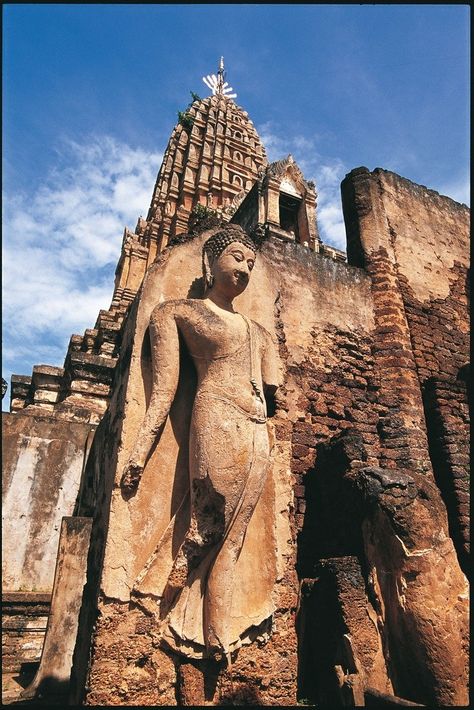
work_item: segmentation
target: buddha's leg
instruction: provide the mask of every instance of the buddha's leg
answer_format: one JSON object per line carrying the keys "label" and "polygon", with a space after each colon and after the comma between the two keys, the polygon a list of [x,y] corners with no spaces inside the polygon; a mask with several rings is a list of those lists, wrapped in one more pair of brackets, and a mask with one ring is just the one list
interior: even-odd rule
{"label": "buddha's leg", "polygon": [[167,614],[194,571],[199,567],[200,574],[205,576],[227,534],[235,509],[241,498],[245,487],[253,449],[253,423],[244,415],[227,403],[213,399],[202,399],[195,404],[190,434],[190,473],[191,515],[189,528],[176,556],[164,590],[160,610],[161,619]]}

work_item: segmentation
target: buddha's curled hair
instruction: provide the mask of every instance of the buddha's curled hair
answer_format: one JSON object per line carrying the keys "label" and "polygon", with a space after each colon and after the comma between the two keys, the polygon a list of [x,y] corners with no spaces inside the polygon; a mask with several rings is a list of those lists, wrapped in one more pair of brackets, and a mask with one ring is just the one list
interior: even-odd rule
{"label": "buddha's curled hair", "polygon": [[239,242],[251,250],[256,254],[256,245],[254,242],[239,225],[229,224],[217,232],[206,241],[203,246],[203,257],[206,252],[208,257],[217,258],[227,246],[234,242]]}

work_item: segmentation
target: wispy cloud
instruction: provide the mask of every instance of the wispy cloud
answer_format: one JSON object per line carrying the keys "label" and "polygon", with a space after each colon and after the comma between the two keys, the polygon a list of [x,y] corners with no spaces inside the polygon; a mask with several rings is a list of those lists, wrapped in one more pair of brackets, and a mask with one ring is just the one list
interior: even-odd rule
{"label": "wispy cloud", "polygon": [[56,365],[62,365],[70,335],[94,325],[99,309],[109,307],[112,292],[114,269],[118,259],[124,226],[134,226],[139,215],[146,213],[162,155],[124,144],[106,136],[88,138],[84,145],[71,141],[63,141],[58,152],[56,166],[33,194],[10,194],[7,187],[4,197],[3,299],[4,347],[3,375],[9,378],[11,372],[30,374],[32,365],[41,362]]}
{"label": "wispy cloud", "polygon": [[323,157],[320,153],[315,139],[300,135],[284,135],[283,129],[270,121],[256,128],[266,149],[267,155],[270,162],[281,159],[291,154],[302,171],[306,179],[315,182],[318,196],[317,201],[317,218],[320,235],[323,242],[342,250],[346,250],[346,240],[340,193],[340,184],[348,169],[339,158]]}

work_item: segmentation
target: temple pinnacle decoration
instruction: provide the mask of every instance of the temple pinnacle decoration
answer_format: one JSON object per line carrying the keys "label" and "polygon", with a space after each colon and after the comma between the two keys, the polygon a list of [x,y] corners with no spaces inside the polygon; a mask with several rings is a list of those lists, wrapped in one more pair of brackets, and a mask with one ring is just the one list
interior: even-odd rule
{"label": "temple pinnacle decoration", "polygon": [[221,55],[217,76],[214,74],[203,77],[203,81],[212,91],[213,95],[222,95],[228,98],[236,98],[237,94],[233,93],[233,88],[225,80],[224,59]]}

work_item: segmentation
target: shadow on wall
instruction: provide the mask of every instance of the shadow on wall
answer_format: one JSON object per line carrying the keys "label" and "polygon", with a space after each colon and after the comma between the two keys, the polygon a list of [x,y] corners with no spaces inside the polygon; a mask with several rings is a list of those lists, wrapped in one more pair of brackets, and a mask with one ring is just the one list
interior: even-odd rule
{"label": "shadow on wall", "polygon": [[[48,676],[43,679],[38,687],[31,695],[24,692],[20,695],[20,699],[10,704],[14,705],[23,705],[27,704],[42,705],[51,705],[66,706],[68,695],[70,685],[68,681],[62,681],[52,676]],[[17,680],[24,687],[30,684],[33,678],[31,672],[23,674],[23,666],[33,664],[23,664],[20,675]]]}
{"label": "shadow on wall", "polygon": [[[423,400],[430,458],[436,483],[446,508],[448,517],[449,533],[453,541],[460,566],[467,578],[471,579],[471,572],[469,522],[469,492],[470,488],[469,473],[469,421],[471,413],[472,396],[468,362],[459,372],[456,382],[449,382],[432,377],[423,384]],[[468,412],[461,410],[464,403]]]}
{"label": "shadow on wall", "polygon": [[300,578],[313,577],[316,565],[320,559],[347,556],[356,556],[364,560],[361,526],[364,512],[351,487],[343,477],[350,467],[351,460],[357,459],[363,461],[368,457],[357,435],[351,436],[349,429],[328,441],[318,445],[315,467],[307,472],[305,479],[305,491],[306,509],[303,527],[299,535],[297,549],[297,570]]}
{"label": "shadow on wall", "polygon": [[316,466],[306,474],[305,487],[306,510],[303,528],[299,535],[297,565],[299,577],[302,581],[300,609],[297,622],[299,642],[298,695],[303,702],[339,706],[352,703],[342,697],[335,669],[338,665],[348,665],[343,646],[344,634],[348,633],[341,611],[335,579],[325,568],[325,564],[337,560],[350,561],[357,571],[353,584],[365,586],[363,580],[365,561],[363,550],[362,530],[363,508],[350,483],[343,477],[349,471],[352,460],[364,461],[367,457],[359,435],[346,429],[317,447]]}

